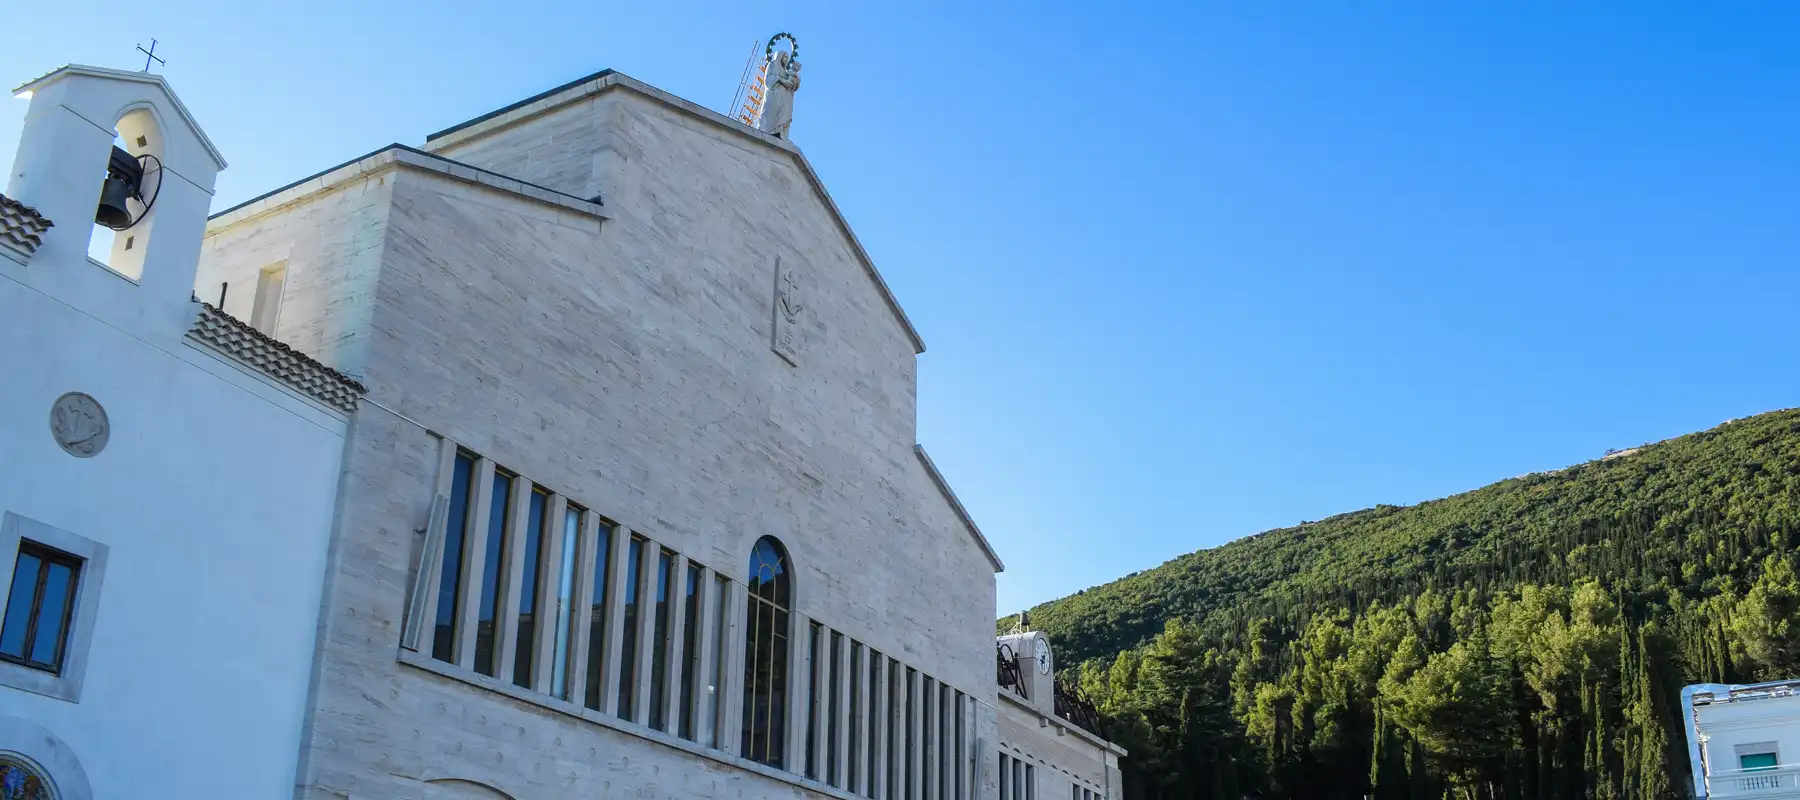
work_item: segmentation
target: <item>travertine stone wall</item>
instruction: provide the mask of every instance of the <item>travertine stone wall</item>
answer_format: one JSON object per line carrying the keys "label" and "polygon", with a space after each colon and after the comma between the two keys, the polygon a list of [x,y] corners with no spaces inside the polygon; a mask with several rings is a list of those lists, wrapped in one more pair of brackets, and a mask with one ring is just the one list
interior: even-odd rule
{"label": "travertine stone wall", "polygon": [[[787,151],[636,91],[617,87],[487,139],[470,140],[444,155],[576,196],[603,195],[608,220],[422,170],[396,168],[371,189],[335,191],[214,229],[202,281],[236,280],[285,257],[292,295],[284,302],[281,335],[369,386],[346,462],[347,491],[322,621],[314,716],[303,755],[301,797],[402,798],[454,796],[476,783],[518,798],[824,796],[811,789],[548,708],[396,659],[403,613],[437,477],[436,432],[739,582],[755,539],[774,535],[787,546],[796,570],[796,610],[992,706],[993,567],[914,454],[915,343],[861,263],[838,221]],[[804,310],[797,319],[799,366],[771,351],[776,260],[805,274]],[[316,297],[299,289],[309,273],[323,284]]]}

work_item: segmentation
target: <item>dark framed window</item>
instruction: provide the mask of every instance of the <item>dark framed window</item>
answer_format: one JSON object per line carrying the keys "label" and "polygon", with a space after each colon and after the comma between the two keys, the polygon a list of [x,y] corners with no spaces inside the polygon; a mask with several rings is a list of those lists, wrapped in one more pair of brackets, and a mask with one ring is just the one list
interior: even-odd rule
{"label": "dark framed window", "polygon": [[83,560],[79,557],[21,538],[0,632],[0,659],[54,674],[61,674],[68,635],[73,619],[74,601]]}
{"label": "dark framed window", "polygon": [[681,668],[678,736],[691,741],[695,740],[694,721],[698,690],[697,679],[701,671],[700,654],[698,649],[700,618],[699,592],[703,567],[690,562],[687,568],[685,582],[683,638],[683,656]]}
{"label": "dark framed window", "polygon": [[658,555],[652,624],[652,651],[650,724],[654,729],[667,732],[668,728],[667,690],[669,673],[668,652],[670,641],[670,582],[674,553],[664,548]]}
{"label": "dark framed window", "polygon": [[788,559],[784,548],[773,537],[762,537],[752,548],[747,576],[748,601],[744,667],[744,700],[740,752],[745,758],[777,768],[783,768],[787,717],[788,657],[788,638],[792,586]]}
{"label": "dark framed window", "polygon": [[623,597],[624,609],[617,705],[618,716],[629,721],[635,718],[636,683],[641,677],[636,669],[637,660],[638,594],[643,548],[647,540],[634,535],[629,539],[627,562],[623,565],[625,573]]}
{"label": "dark framed window", "polygon": [[439,582],[432,649],[433,659],[452,663],[456,661],[455,643],[458,609],[460,604],[468,514],[474,487],[475,461],[473,455],[459,451],[455,454]]}
{"label": "dark framed window", "polygon": [[554,531],[545,531],[550,495],[542,489],[534,488],[528,502],[528,517],[522,556],[523,564],[521,579],[513,674],[514,685],[531,689],[538,618],[536,613],[537,597],[542,577],[543,557],[546,550],[542,545],[545,538],[554,536]]}
{"label": "dark framed window", "polygon": [[585,681],[584,706],[594,710],[603,710],[602,697],[604,675],[606,664],[609,565],[614,527],[612,523],[602,520],[599,525],[595,548],[595,561],[591,581],[593,587],[591,603],[588,615],[589,634],[587,667]]}
{"label": "dark framed window", "polygon": [[479,596],[474,664],[474,669],[484,675],[492,676],[496,674],[499,594],[501,584],[501,567],[507,543],[507,526],[514,475],[496,469],[491,487],[490,510]]}

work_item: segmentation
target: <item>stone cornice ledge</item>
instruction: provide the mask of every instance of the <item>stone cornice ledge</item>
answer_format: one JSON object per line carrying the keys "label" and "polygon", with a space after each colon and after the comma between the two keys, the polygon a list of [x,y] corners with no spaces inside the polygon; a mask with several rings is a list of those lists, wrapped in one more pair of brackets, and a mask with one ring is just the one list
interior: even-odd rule
{"label": "stone cornice ledge", "polygon": [[756,774],[819,794],[843,800],[859,800],[859,796],[777,769],[642,726],[612,717],[576,704],[520,688],[515,685],[440,661],[423,654],[400,648],[397,660],[402,664],[445,678],[500,694],[512,699],[599,725],[615,731],[713,761],[720,764]]}
{"label": "stone cornice ledge", "polygon": [[604,220],[609,218],[602,205],[396,143],[222,211],[208,218],[208,233],[245,221],[354,180],[358,180],[400,167],[409,167],[436,173],[468,184],[482,186]]}
{"label": "stone cornice ledge", "polygon": [[[1058,716],[1051,716],[1050,722],[1096,746],[1111,752],[1120,757],[1128,756],[1128,752],[1125,748],[1093,734],[1081,728],[1073,722]],[[1008,690],[1004,690],[999,693],[1002,699],[1009,701],[1020,708],[1040,718],[1044,718],[1044,714],[1026,700],[1015,696]]]}
{"label": "stone cornice ledge", "polygon": [[613,70],[603,71],[462,124],[428,136],[425,149],[436,151],[510,127],[550,111],[616,87],[631,91],[737,135],[786,152],[795,162],[830,213],[849,243],[852,251],[919,354],[926,350],[923,340],[809,161],[792,141],[770,135],[734,119]]}

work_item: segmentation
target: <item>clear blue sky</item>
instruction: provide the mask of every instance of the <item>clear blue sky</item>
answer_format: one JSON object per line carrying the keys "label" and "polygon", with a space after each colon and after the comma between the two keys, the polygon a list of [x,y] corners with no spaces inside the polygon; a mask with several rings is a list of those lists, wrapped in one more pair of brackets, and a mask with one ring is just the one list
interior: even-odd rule
{"label": "clear blue sky", "polygon": [[[392,141],[405,142],[606,66],[716,109],[727,105],[752,42],[784,29],[800,37],[806,69],[793,131],[932,348],[922,357],[919,434],[1009,566],[999,583],[1002,613],[1257,531],[1381,503],[1410,504],[1800,402],[1800,5],[1782,2],[1196,3],[910,3],[888,12],[857,3],[432,3],[212,4],[42,3],[0,30],[0,77],[17,84],[68,61],[135,68],[133,44],[158,36],[170,79],[230,161],[215,202],[220,208]],[[9,165],[24,102],[0,103],[0,165]]]}

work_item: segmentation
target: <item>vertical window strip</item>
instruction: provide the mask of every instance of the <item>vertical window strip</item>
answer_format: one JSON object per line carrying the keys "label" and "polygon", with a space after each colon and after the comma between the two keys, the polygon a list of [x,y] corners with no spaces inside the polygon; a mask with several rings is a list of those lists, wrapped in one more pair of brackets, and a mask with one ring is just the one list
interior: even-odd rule
{"label": "vertical window strip", "polygon": [[540,617],[537,613],[537,595],[541,584],[544,548],[543,543],[547,536],[549,493],[534,487],[528,501],[528,513],[521,556],[522,564],[513,676],[514,685],[530,689],[533,683],[534,651]]}
{"label": "vertical window strip", "polygon": [[654,729],[667,732],[668,728],[667,687],[669,669],[670,621],[670,575],[674,554],[666,548],[658,554],[651,642],[652,651],[650,724]]}
{"label": "vertical window strip", "polygon": [[952,697],[955,709],[954,720],[954,743],[955,795],[959,800],[970,796],[969,786],[971,767],[965,731],[967,719],[965,694],[952,690]]}
{"label": "vertical window strip", "polygon": [[690,562],[687,568],[684,584],[685,588],[683,638],[683,653],[680,681],[680,695],[678,736],[691,741],[695,740],[695,715],[698,690],[698,678],[701,668],[699,647],[701,626],[699,594],[703,567]]}
{"label": "vertical window strip", "polygon": [[880,793],[878,788],[882,785],[881,774],[884,764],[881,753],[883,739],[879,733],[884,722],[885,703],[882,693],[883,685],[881,678],[885,669],[882,654],[866,647],[866,691],[864,732],[866,747],[864,770],[867,777],[867,796],[874,798]]}
{"label": "vertical window strip", "polygon": [[1000,800],[1012,800],[1012,784],[1010,772],[1010,756],[1003,752],[999,757],[999,790]]}
{"label": "vertical window strip", "polygon": [[860,724],[862,719],[863,687],[863,676],[866,668],[864,650],[860,643],[846,639],[846,643],[850,649],[848,679],[849,706],[847,710],[849,759],[847,769],[848,789],[853,793],[862,793],[863,762],[862,753],[864,731]]}
{"label": "vertical window strip", "polygon": [[888,732],[887,741],[888,797],[900,799],[905,798],[904,756],[905,734],[904,665],[897,661],[890,661],[888,665]]}
{"label": "vertical window strip", "polygon": [[592,599],[585,615],[589,633],[583,706],[596,711],[604,710],[603,693],[607,668],[609,575],[615,526],[601,519],[594,545],[595,560],[591,577]]}
{"label": "vertical window strip", "polygon": [[[808,694],[807,717],[811,724],[806,740],[806,777],[820,781],[822,772],[821,768],[820,738],[822,733],[817,723],[821,718],[822,685],[819,680],[814,679],[808,681]],[[823,636],[823,625],[812,621],[809,625],[809,663],[813,665],[812,675],[819,675],[820,658],[824,655],[821,651],[821,640]]]}
{"label": "vertical window strip", "polygon": [[471,454],[458,449],[453,460],[451,491],[446,518],[433,637],[432,656],[438,660],[452,663],[456,661],[457,610],[460,606],[470,503],[473,498],[475,473],[475,460]]}
{"label": "vertical window strip", "polygon": [[574,632],[573,626],[579,622],[579,617],[572,608],[575,577],[578,569],[577,560],[581,521],[581,509],[570,503],[565,511],[562,529],[560,570],[557,578],[555,630],[552,658],[552,694],[559,699],[574,700],[568,684],[571,657],[570,648]]}
{"label": "vertical window strip", "polygon": [[634,534],[629,542],[626,562],[623,566],[625,573],[623,597],[624,611],[617,705],[618,718],[632,720],[635,711],[636,681],[642,677],[636,674],[637,650],[638,587],[640,576],[643,548],[647,540]]}
{"label": "vertical window strip", "polygon": [[497,660],[497,615],[504,554],[506,550],[507,526],[514,475],[496,469],[493,480],[490,509],[481,582],[479,590],[474,669],[481,674],[491,676],[495,675]]}
{"label": "vertical window strip", "polygon": [[1024,800],[1036,800],[1036,787],[1035,766],[1027,763],[1024,767],[1025,782]]}
{"label": "vertical window strip", "polygon": [[712,595],[714,606],[714,634],[713,663],[710,669],[710,683],[707,688],[708,717],[711,721],[712,729],[710,746],[716,749],[724,748],[728,731],[721,701],[725,683],[729,640],[727,633],[729,626],[730,581],[725,576],[715,576]]}
{"label": "vertical window strip", "polygon": [[837,787],[842,787],[842,776],[839,769],[839,753],[840,713],[839,690],[841,681],[845,678],[837,668],[839,661],[838,657],[844,642],[842,634],[836,631],[830,632],[829,678],[828,687],[827,764],[828,784]]}

